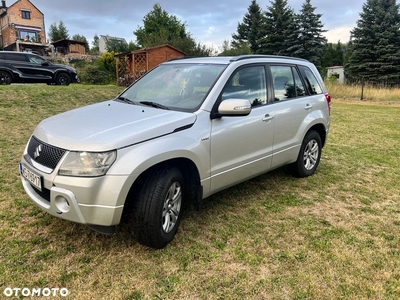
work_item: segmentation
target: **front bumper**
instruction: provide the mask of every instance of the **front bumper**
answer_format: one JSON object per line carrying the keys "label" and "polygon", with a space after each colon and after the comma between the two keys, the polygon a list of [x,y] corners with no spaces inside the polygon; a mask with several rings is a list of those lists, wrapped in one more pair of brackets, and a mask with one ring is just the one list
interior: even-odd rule
{"label": "front bumper", "polygon": [[43,210],[56,217],[83,224],[101,226],[113,226],[119,224],[123,210],[126,197],[129,191],[128,187],[125,188],[128,176],[106,176],[92,178],[70,177],[57,175],[58,169],[49,174],[44,173],[30,165],[23,157],[21,163],[33,170],[42,177],[43,186],[42,191],[37,190],[25,177],[21,175],[21,180],[25,191],[32,201]]}

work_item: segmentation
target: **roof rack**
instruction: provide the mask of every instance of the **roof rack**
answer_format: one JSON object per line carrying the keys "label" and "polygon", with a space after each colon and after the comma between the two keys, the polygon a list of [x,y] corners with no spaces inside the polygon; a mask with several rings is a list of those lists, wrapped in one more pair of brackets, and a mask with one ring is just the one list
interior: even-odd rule
{"label": "roof rack", "polygon": [[171,61],[180,60],[184,59],[195,58],[195,56],[182,56],[184,57],[180,57],[172,58],[166,61],[169,61],[167,62]]}
{"label": "roof rack", "polygon": [[248,59],[263,58],[272,58],[287,59],[304,61],[308,61],[308,60],[300,58],[286,56],[270,55],[252,54],[248,55],[241,55],[233,57],[230,61],[232,62],[237,61]]}

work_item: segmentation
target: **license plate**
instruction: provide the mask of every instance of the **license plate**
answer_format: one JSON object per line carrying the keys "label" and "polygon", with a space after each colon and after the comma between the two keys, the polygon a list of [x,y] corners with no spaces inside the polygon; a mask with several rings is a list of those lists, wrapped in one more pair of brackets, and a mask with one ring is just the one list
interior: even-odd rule
{"label": "license plate", "polygon": [[42,177],[39,175],[32,171],[22,163],[20,163],[20,172],[22,176],[26,179],[36,188],[40,191],[42,191]]}

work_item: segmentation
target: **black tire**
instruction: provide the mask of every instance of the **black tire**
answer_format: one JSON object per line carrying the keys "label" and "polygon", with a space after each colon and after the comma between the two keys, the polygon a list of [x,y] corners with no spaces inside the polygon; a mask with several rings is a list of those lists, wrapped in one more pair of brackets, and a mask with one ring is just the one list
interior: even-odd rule
{"label": "black tire", "polygon": [[177,167],[162,166],[150,172],[141,183],[138,191],[135,196],[133,211],[133,227],[135,238],[143,245],[154,248],[159,249],[164,247],[173,240],[179,226],[182,213],[183,202],[185,193],[185,182],[181,172]]}
{"label": "black tire", "polygon": [[306,177],[310,176],[314,174],[319,164],[321,156],[322,144],[320,135],[315,131],[311,131],[307,133],[304,139],[296,162],[290,165],[291,170],[293,175],[297,177]]}
{"label": "black tire", "polygon": [[63,85],[67,86],[71,83],[71,79],[69,75],[67,73],[61,72],[56,75],[56,79],[55,81],[56,85]]}
{"label": "black tire", "polygon": [[5,71],[0,71],[0,84],[7,85],[11,84],[12,82],[12,78],[9,72]]}

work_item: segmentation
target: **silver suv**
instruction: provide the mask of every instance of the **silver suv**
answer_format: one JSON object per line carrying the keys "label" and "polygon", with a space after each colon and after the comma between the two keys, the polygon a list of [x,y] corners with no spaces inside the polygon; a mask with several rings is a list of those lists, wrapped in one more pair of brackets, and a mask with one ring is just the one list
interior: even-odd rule
{"label": "silver suv", "polygon": [[72,110],[43,120],[34,131],[24,151],[20,165],[21,180],[26,193],[40,208],[57,217],[84,224],[99,232],[111,235],[120,221],[124,208],[130,207],[134,235],[139,242],[150,247],[161,248],[173,240],[180,222],[183,205],[190,204],[200,207],[203,199],[217,192],[283,165],[289,165],[294,175],[300,177],[310,176],[316,171],[327,137],[330,124],[330,97],[315,66],[306,60],[274,56],[249,55],[234,57],[188,58],[168,61],[156,67],[124,91],[115,99]]}

